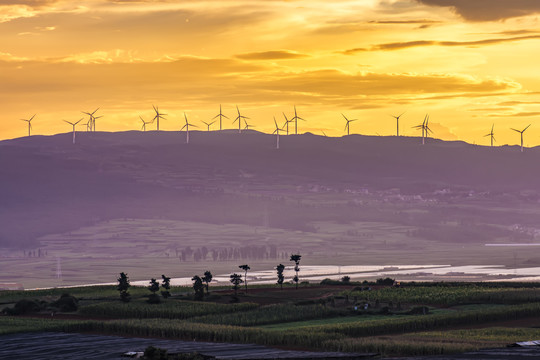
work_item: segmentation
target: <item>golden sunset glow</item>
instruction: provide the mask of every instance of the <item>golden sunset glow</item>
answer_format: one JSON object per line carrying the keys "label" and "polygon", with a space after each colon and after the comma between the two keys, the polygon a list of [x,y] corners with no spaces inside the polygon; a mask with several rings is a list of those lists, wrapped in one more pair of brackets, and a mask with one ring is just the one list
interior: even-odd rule
{"label": "golden sunset glow", "polygon": [[[522,129],[532,123],[525,136],[525,146],[540,145],[540,74],[537,69],[540,39],[540,1],[465,0],[253,1],[65,0],[21,0],[0,2],[0,69],[2,109],[0,124],[0,139],[27,136],[27,124],[19,120],[34,116],[32,135],[46,135],[70,131],[72,127],[61,120],[76,121],[85,116],[81,112],[100,108],[96,131],[140,130],[140,116],[149,120],[154,116],[152,104],[168,115],[160,124],[161,130],[178,131],[184,123],[183,112],[201,131],[218,112],[221,103],[225,115],[234,119],[237,105],[257,131],[273,132],[273,115],[283,123],[283,115],[292,116],[294,104],[306,122],[299,123],[299,132],[344,136],[345,121],[340,113],[359,120],[350,124],[350,134],[396,135],[396,122],[391,116],[405,113],[400,121],[400,136],[421,136],[419,130],[413,129],[429,113],[433,137],[489,145],[489,133],[493,123],[496,145],[519,144],[520,136],[509,128]],[[224,128],[235,128],[232,122],[225,120]]]}

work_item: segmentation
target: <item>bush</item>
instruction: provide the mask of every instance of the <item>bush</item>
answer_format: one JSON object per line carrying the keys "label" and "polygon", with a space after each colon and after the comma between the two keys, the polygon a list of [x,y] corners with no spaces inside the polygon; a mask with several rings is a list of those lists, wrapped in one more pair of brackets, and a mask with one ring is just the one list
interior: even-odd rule
{"label": "bush", "polygon": [[161,301],[160,297],[157,294],[153,293],[153,294],[148,295],[148,300],[146,301],[150,304],[159,304]]}
{"label": "bush", "polygon": [[148,360],[168,360],[167,351],[166,349],[163,349],[152,346],[148,346],[145,350],[144,352],[143,359]]}
{"label": "bush", "polygon": [[15,304],[13,308],[4,308],[2,311],[3,314],[8,315],[23,315],[28,313],[32,313],[39,312],[44,304],[41,304],[36,301],[32,300],[25,299],[21,299]]}
{"label": "bush", "polygon": [[78,307],[78,300],[77,298],[66,293],[61,296],[58,300],[52,303],[51,302],[51,306],[58,309],[59,311],[64,312],[72,312],[77,311]]}

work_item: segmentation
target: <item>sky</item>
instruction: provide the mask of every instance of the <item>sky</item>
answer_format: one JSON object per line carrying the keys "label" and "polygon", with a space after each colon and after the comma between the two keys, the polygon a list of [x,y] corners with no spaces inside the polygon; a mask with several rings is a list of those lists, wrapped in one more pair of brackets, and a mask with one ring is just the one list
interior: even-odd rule
{"label": "sky", "polygon": [[434,138],[489,145],[489,133],[494,125],[495,145],[518,144],[521,136],[510,128],[521,129],[532,124],[525,134],[525,146],[540,146],[540,73],[538,69],[540,50],[540,0],[337,0],[331,1],[305,0],[190,0],[178,1],[156,0],[0,0],[0,139],[22,137],[28,134],[27,123],[20,120],[36,115],[32,122],[32,134],[47,135],[71,131],[71,126],[61,120],[87,122],[87,117],[80,111],[97,111],[96,131],[141,130],[140,116],[149,122],[154,116],[153,104],[168,115],[160,123],[160,130],[177,131],[184,125],[184,112],[190,122],[203,131],[221,107],[230,120],[224,119],[223,128],[235,128],[236,105],[255,131],[273,132],[275,117],[281,126],[285,115],[290,118],[295,108],[304,120],[298,123],[299,132],[340,136],[345,134],[345,117],[357,120],[349,124],[351,134],[396,136],[396,121],[391,115],[400,115],[400,136],[421,136],[416,127],[428,113]]}

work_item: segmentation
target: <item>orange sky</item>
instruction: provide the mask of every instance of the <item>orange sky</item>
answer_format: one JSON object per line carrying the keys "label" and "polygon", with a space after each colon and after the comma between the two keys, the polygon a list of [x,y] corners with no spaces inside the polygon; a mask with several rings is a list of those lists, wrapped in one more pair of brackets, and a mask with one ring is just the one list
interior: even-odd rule
{"label": "orange sky", "polygon": [[[162,130],[179,130],[183,124],[183,112],[201,129],[218,112],[220,103],[226,115],[234,119],[236,104],[257,131],[273,132],[273,115],[282,121],[282,111],[290,117],[294,104],[305,121],[298,125],[301,132],[342,136],[346,125],[340,113],[359,120],[351,123],[351,133],[395,135],[395,121],[390,115],[405,112],[401,120],[401,135],[420,136],[412,126],[420,124],[428,112],[434,136],[443,139],[459,139],[478,144],[489,144],[487,134],[494,123],[497,145],[519,143],[519,135],[509,128],[523,128],[532,123],[525,135],[525,145],[540,145],[540,74],[537,70],[540,52],[540,0],[361,0],[357,1],[197,0],[172,1],[82,0],[8,0],[0,2],[0,97],[3,111],[0,115],[0,139],[26,136],[26,123],[19,120],[37,114],[33,122],[33,134],[51,134],[70,131],[70,126],[60,120],[75,121],[82,117],[81,111],[91,111],[100,106],[97,131],[140,130],[139,114],[148,120],[153,117],[152,103],[169,115],[159,124]],[[226,120],[226,128],[236,127]]]}

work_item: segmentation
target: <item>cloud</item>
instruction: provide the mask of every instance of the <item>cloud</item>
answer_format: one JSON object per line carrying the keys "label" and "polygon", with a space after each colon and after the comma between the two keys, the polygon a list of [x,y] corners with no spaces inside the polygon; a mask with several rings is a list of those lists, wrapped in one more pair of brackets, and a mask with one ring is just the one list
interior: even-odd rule
{"label": "cloud", "polygon": [[522,36],[507,38],[501,38],[487,39],[472,41],[445,41],[423,40],[404,42],[385,43],[383,44],[374,45],[368,48],[354,48],[343,51],[342,53],[346,55],[351,55],[358,52],[369,51],[387,51],[398,50],[416,47],[431,46],[441,46],[456,47],[454,46],[472,47],[492,45],[519,41],[540,39],[540,35],[525,35],[527,36]]}
{"label": "cloud", "polygon": [[468,21],[478,22],[485,21],[495,21],[530,15],[540,12],[540,2],[537,0],[416,0],[420,3],[431,6],[450,7],[455,12]]}
{"label": "cloud", "polygon": [[283,60],[304,58],[308,57],[308,55],[286,50],[279,50],[275,51],[254,52],[241,54],[234,56],[237,58],[245,60]]}

